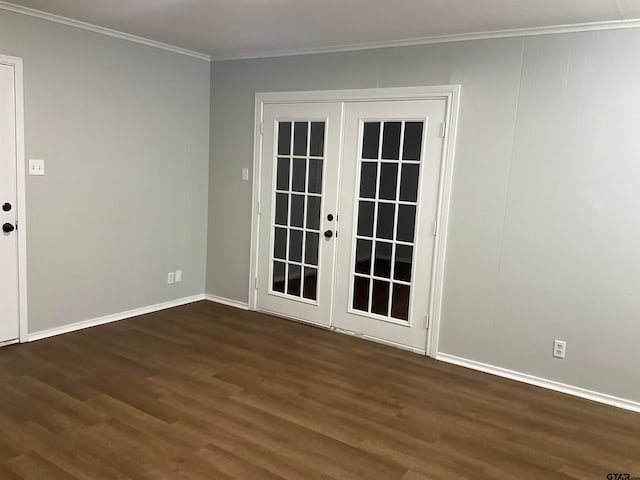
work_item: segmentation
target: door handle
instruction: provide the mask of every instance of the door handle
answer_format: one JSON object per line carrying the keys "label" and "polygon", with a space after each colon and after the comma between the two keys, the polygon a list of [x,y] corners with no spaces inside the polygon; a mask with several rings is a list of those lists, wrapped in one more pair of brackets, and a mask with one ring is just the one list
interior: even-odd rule
{"label": "door handle", "polygon": [[2,210],[5,212],[9,212],[11,210],[12,206],[10,203],[6,202],[5,202],[2,207]]}
{"label": "door handle", "polygon": [[324,233],[325,238],[331,238],[333,235],[333,231],[331,230],[326,230]]}
{"label": "door handle", "polygon": [[13,224],[9,223],[4,223],[2,227],[3,232],[8,233],[9,233],[15,230],[15,228]]}

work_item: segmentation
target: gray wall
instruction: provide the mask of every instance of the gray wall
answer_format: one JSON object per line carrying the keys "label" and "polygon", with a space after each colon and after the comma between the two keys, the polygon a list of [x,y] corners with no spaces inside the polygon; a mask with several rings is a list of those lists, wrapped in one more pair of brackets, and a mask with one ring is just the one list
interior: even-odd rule
{"label": "gray wall", "polygon": [[[24,58],[25,129],[27,158],[44,158],[47,170],[45,177],[27,177],[29,331],[35,332],[204,292],[205,279],[210,70],[208,62],[26,16],[0,11],[0,53]],[[170,286],[166,284],[167,271],[182,268],[184,282]]]}
{"label": "gray wall", "polygon": [[[335,89],[459,83],[463,85],[448,247],[440,348],[442,352],[637,401],[640,397],[640,363],[637,358],[637,343],[640,333],[640,227],[637,216],[640,211],[640,134],[640,30],[634,29],[522,38],[514,38],[310,56],[219,62],[212,64],[212,108],[207,293],[247,302],[250,240],[251,184],[240,180],[241,167],[251,167],[255,91]],[[559,360],[550,357],[554,338],[567,340],[567,359]]]}

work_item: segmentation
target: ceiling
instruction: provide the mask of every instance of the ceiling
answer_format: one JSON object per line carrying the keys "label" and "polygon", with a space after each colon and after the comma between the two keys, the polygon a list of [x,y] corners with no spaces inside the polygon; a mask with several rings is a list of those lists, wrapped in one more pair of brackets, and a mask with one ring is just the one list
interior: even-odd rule
{"label": "ceiling", "polygon": [[215,59],[277,55],[309,51],[333,50],[391,43],[418,43],[426,37],[430,37],[523,28],[606,21],[640,19],[640,0],[55,0],[13,0],[12,3],[123,32],[210,55]]}

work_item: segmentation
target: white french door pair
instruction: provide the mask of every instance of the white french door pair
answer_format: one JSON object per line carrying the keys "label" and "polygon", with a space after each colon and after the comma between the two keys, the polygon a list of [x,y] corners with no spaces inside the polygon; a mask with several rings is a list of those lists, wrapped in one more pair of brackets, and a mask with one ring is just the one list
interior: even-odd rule
{"label": "white french door pair", "polygon": [[261,151],[259,237],[256,309],[274,314],[352,332],[417,351],[425,351],[439,183],[444,138],[442,134],[447,105],[445,99],[320,103],[265,104],[263,110],[263,129]]}

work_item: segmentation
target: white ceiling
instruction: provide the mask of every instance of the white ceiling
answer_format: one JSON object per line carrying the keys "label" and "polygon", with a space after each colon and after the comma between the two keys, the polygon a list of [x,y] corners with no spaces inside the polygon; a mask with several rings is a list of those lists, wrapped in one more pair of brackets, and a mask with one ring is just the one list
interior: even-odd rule
{"label": "white ceiling", "polygon": [[13,0],[12,3],[36,9],[210,55],[214,58],[249,57],[308,51],[327,50],[399,42],[410,42],[428,37],[500,30],[604,21],[640,19],[640,0],[55,0]]}

